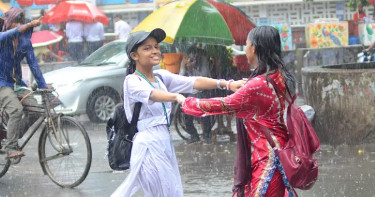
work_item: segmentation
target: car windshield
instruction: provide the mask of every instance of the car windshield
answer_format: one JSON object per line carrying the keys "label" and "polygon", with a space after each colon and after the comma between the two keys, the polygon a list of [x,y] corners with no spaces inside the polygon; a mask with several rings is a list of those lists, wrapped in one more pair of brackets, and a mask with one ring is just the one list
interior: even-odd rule
{"label": "car windshield", "polygon": [[118,64],[122,61],[127,57],[125,49],[125,43],[123,42],[114,42],[105,45],[97,50],[77,66],[98,66],[107,65]]}

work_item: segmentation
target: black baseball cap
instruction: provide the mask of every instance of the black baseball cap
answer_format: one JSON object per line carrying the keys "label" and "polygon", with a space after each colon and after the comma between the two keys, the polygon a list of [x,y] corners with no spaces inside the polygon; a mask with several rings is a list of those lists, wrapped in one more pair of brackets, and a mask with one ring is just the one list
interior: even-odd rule
{"label": "black baseball cap", "polygon": [[155,38],[158,43],[159,43],[165,39],[166,35],[165,31],[164,30],[160,28],[156,28],[150,32],[142,31],[138,31],[130,34],[127,39],[126,50],[129,60],[130,58],[130,54],[135,45],[136,45],[142,42],[148,38],[148,37],[152,37]]}

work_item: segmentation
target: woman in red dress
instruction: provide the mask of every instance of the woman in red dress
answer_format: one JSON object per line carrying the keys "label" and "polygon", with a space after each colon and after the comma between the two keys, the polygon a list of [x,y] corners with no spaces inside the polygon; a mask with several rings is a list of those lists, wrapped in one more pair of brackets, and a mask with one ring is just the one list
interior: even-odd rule
{"label": "woman in red dress", "polygon": [[294,82],[294,78],[287,70],[281,57],[281,51],[280,36],[278,32],[275,28],[268,26],[261,26],[253,29],[248,35],[246,47],[246,54],[248,61],[255,69],[244,86],[231,95],[222,98],[198,99],[190,97],[186,98],[183,107],[183,111],[188,114],[202,117],[203,116],[235,113],[236,118],[242,118],[248,135],[248,146],[251,152],[251,181],[245,186],[244,191],[246,197],[261,196],[273,197],[296,196],[296,194],[283,177],[279,170],[279,163],[274,151],[261,131],[260,124],[272,130],[271,135],[278,149],[283,148],[288,139],[286,127],[283,116],[285,108],[285,99],[278,97],[271,83],[268,82],[269,77],[273,79],[277,85],[282,91],[286,91],[286,81]]}

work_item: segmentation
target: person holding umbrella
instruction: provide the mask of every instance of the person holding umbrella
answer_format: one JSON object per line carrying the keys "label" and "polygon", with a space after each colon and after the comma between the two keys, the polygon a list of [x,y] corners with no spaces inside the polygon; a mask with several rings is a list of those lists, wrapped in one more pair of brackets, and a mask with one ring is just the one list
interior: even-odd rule
{"label": "person holding umbrella", "polygon": [[39,88],[46,88],[47,86],[36,60],[34,53],[33,55],[30,39],[32,32],[32,28],[40,25],[40,19],[32,21],[24,25],[25,19],[23,9],[12,7],[5,14],[5,19],[2,32],[0,32],[0,96],[0,102],[9,116],[7,127],[7,141],[4,148],[7,153],[5,157],[12,158],[25,155],[22,151],[18,151],[18,138],[23,135],[24,127],[27,122],[23,118],[23,104],[28,105],[37,105],[37,101],[32,97],[27,97],[21,105],[18,98],[25,96],[28,92],[24,90],[19,90],[18,88],[26,85],[22,80],[22,76],[20,62],[23,59],[20,57],[25,57],[23,53],[27,56],[28,63],[31,71],[35,77]]}
{"label": "person holding umbrella", "polygon": [[83,23],[79,21],[73,20],[72,20],[66,23],[66,35],[68,39],[69,53],[69,54],[73,60],[78,62],[79,64],[84,58],[84,42],[83,37],[84,39],[83,30]]}
{"label": "person holding umbrella", "polygon": [[127,39],[128,36],[132,29],[128,23],[123,20],[122,19],[121,15],[116,15],[114,19],[115,23],[115,29],[116,39]]}
{"label": "person holding umbrella", "polygon": [[224,80],[219,80],[203,77],[187,77],[171,73],[163,68],[154,72],[158,75],[156,77],[153,72],[153,66],[158,65],[161,59],[161,53],[159,43],[165,39],[166,33],[161,28],[156,28],[150,32],[142,31],[135,32],[129,35],[126,46],[126,52],[130,60],[128,65],[127,72],[123,87],[124,97],[124,108],[128,121],[131,121],[135,103],[142,102],[139,118],[137,125],[138,131],[132,140],[133,144],[130,162],[130,172],[124,181],[111,196],[114,197],[125,197],[134,195],[139,189],[143,190],[145,196],[164,196],[183,197],[183,190],[176,157],[169,130],[170,116],[173,101],[181,102],[186,98],[179,93],[190,93],[195,89],[199,90],[221,88],[228,86],[231,90],[235,90],[242,86],[245,82],[243,80],[230,83]]}
{"label": "person holding umbrella", "polygon": [[105,39],[104,35],[104,31],[103,24],[99,22],[95,22],[91,23],[86,23],[84,26],[84,36],[87,43],[87,56],[91,54],[103,45],[103,40]]}

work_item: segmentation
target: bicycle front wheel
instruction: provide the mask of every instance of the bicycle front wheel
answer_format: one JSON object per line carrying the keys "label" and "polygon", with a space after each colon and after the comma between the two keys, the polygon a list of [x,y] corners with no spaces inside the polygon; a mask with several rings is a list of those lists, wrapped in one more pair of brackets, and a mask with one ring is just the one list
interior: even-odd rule
{"label": "bicycle front wheel", "polygon": [[9,159],[5,159],[5,152],[2,152],[2,150],[0,150],[0,177],[4,176],[5,174],[8,170],[10,166],[11,162]]}
{"label": "bicycle front wheel", "polygon": [[83,182],[88,174],[91,165],[92,153],[91,145],[88,134],[82,125],[72,117],[63,116],[54,120],[54,124],[55,130],[53,129],[53,125],[47,125],[41,135],[39,143],[39,151],[40,163],[44,172],[46,173],[53,182],[62,187],[73,188]]}

